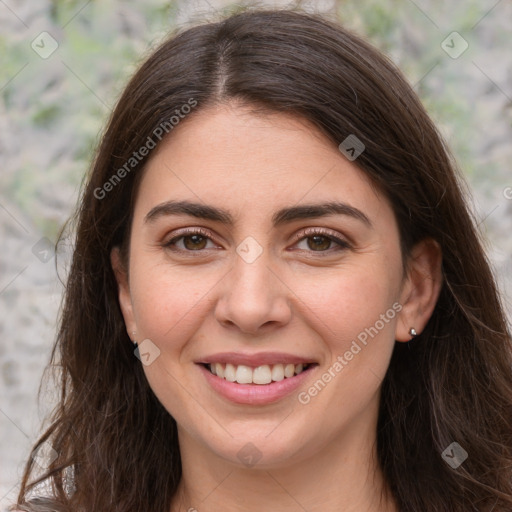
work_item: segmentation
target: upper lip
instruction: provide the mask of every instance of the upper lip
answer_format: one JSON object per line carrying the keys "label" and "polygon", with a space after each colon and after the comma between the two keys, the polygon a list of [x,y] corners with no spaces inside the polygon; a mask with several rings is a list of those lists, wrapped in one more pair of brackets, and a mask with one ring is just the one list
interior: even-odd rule
{"label": "upper lip", "polygon": [[202,364],[218,363],[227,364],[233,364],[234,366],[243,365],[254,367],[265,365],[282,364],[300,364],[315,363],[314,359],[281,352],[264,352],[253,354],[248,354],[232,352],[226,352],[222,353],[218,353],[207,356],[195,362]]}

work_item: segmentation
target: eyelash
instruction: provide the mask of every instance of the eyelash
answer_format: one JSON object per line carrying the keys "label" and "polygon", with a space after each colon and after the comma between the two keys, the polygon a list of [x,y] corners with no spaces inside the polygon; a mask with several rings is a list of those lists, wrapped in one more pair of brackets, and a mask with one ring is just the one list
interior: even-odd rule
{"label": "eyelash", "polygon": [[[346,241],[334,235],[331,231],[321,228],[307,228],[293,237],[293,240],[295,244],[301,241],[314,236],[323,236],[339,246],[334,252],[332,248],[322,251],[307,250],[307,252],[319,254],[322,254],[341,251],[351,248],[351,245]],[[168,241],[162,244],[163,247],[176,252],[185,252],[190,254],[203,252],[208,249],[191,250],[176,248],[175,247],[176,242],[188,236],[196,235],[200,235],[211,240],[212,238],[211,233],[201,228],[188,228],[179,233],[179,235],[172,238]]]}

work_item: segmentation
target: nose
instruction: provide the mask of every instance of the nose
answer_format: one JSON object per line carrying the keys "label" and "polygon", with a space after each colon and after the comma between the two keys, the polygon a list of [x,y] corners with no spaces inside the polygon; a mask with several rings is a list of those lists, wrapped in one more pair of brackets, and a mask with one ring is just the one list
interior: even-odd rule
{"label": "nose", "polygon": [[257,334],[286,325],[292,317],[290,290],[278,275],[278,271],[269,266],[270,262],[264,251],[256,260],[249,263],[236,254],[234,265],[222,281],[219,298],[216,305],[215,314],[217,321],[226,328],[237,329],[244,333]]}

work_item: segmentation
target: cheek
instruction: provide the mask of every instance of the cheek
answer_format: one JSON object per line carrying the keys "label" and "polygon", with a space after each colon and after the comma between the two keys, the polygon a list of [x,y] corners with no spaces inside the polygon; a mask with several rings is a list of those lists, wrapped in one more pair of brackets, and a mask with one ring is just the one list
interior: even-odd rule
{"label": "cheek", "polygon": [[[317,413],[318,417],[324,417],[326,408],[337,412],[337,416],[329,416],[323,427],[335,432],[340,424],[359,415],[375,400],[381,383],[386,373],[395,343],[395,323],[401,307],[396,300],[397,294],[393,291],[397,283],[384,272],[370,272],[366,266],[365,271],[358,271],[354,268],[335,279],[327,280],[312,293],[308,294],[305,303],[310,310],[308,317],[312,327],[320,336],[330,359],[325,364],[310,387],[302,389],[298,398],[301,404],[307,404],[312,417]],[[300,296],[304,296],[304,289]]]}
{"label": "cheek", "polygon": [[382,332],[383,337],[393,337],[394,333],[393,328],[397,311],[392,307],[397,297],[397,288],[396,279],[383,269],[369,266],[353,267],[343,269],[310,283],[306,281],[295,280],[295,288],[301,286],[297,293],[309,311],[308,315],[316,331],[322,333],[322,337],[329,346],[333,356],[345,351],[352,341],[358,337],[363,338],[366,331],[377,324],[377,329]]}
{"label": "cheek", "polygon": [[187,370],[180,363],[188,342],[198,332],[210,306],[209,294],[218,280],[218,276],[212,272],[206,274],[196,270],[165,264],[155,264],[142,258],[134,258],[131,279],[131,287],[134,312],[140,339],[148,339],[158,347],[159,353],[157,358],[149,365],[142,367],[151,388],[161,403],[174,418],[182,424],[186,424],[198,414],[194,393],[189,389],[185,390],[180,383],[185,381]]}
{"label": "cheek", "polygon": [[168,343],[174,339],[179,340],[186,340],[188,332],[197,328],[197,320],[208,307],[208,294],[214,288],[216,281],[215,274],[211,272],[207,274],[166,264],[145,264],[140,260],[133,263],[134,272],[131,277],[131,289],[135,317],[138,329],[143,336],[150,339],[166,350],[178,348],[176,344]]}

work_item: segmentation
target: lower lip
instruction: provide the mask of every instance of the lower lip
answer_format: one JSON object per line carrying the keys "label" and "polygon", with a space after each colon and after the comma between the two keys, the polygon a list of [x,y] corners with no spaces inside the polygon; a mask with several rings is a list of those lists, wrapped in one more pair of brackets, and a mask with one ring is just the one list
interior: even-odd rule
{"label": "lower lip", "polygon": [[278,382],[273,382],[264,385],[252,384],[241,384],[234,382],[230,382],[213,374],[200,363],[199,367],[206,379],[215,391],[232,402],[240,404],[261,405],[272,403],[277,401],[294,392],[310,375],[316,365],[311,366],[299,374],[289,378],[285,378]]}

